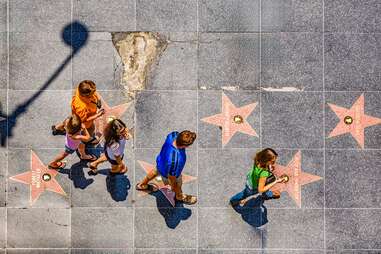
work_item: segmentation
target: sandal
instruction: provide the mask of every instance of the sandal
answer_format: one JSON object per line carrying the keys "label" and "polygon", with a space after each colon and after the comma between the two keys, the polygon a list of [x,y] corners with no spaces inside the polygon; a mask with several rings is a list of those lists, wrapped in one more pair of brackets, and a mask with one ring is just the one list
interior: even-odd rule
{"label": "sandal", "polygon": [[86,159],[80,158],[81,160],[86,161],[91,161],[92,162],[97,160],[98,159],[95,155],[89,154],[91,157],[92,158]]}
{"label": "sandal", "polygon": [[153,185],[149,184],[147,184],[145,188],[141,187],[141,183],[137,183],[136,186],[136,190],[140,191],[144,191],[153,192],[157,190]]}
{"label": "sandal", "polygon": [[57,135],[66,135],[66,131],[64,130],[60,130],[56,129],[56,126],[54,125],[51,126],[52,134],[52,135],[56,136]]}
{"label": "sandal", "polygon": [[97,167],[93,166],[90,164],[89,165],[90,170],[88,171],[88,175],[93,176],[97,175],[98,173]]}
{"label": "sandal", "polygon": [[188,205],[192,205],[196,203],[197,201],[197,197],[190,195],[183,194],[183,198],[180,200],[176,198],[175,197],[176,201],[181,202]]}
{"label": "sandal", "polygon": [[56,163],[56,166],[54,166],[51,164],[48,165],[48,168],[51,169],[57,170],[64,169],[66,167],[66,163],[64,162],[59,161],[59,162]]}

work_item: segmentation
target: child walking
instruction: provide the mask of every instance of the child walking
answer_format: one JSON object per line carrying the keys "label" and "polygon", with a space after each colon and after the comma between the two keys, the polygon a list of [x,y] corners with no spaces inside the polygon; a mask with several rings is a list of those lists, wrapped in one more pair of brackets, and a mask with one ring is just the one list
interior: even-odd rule
{"label": "child walking", "polygon": [[126,173],[128,169],[123,161],[124,153],[126,142],[129,138],[129,133],[125,123],[119,119],[112,119],[106,126],[104,132],[104,137],[105,141],[104,148],[104,152],[97,160],[90,163],[89,165],[90,171],[87,173],[90,175],[97,175],[97,168],[99,164],[104,162],[109,161],[111,165],[111,173],[114,174],[118,173],[122,174]]}
{"label": "child walking", "polygon": [[280,193],[277,191],[273,191],[269,190],[275,185],[282,182],[288,180],[284,177],[276,179],[274,175],[271,172],[272,168],[273,168],[277,158],[278,154],[274,150],[270,148],[266,148],[255,155],[253,168],[247,173],[247,177],[246,184],[244,190],[239,193],[235,195],[230,199],[230,203],[233,207],[239,205],[237,204],[243,205],[253,196],[261,192],[263,199],[276,199],[280,198]]}
{"label": "child walking", "polygon": [[[75,152],[79,147],[82,142],[88,142],[91,138],[91,137],[81,120],[77,115],[73,114],[69,118],[65,119],[64,123],[64,127],[66,135],[65,140],[65,150],[58,155],[54,160],[50,162],[48,167],[52,169],[60,169],[65,168],[66,164],[62,160],[69,155]],[[94,156],[85,154],[85,152],[79,150],[80,155],[81,159],[86,160],[91,160]]]}

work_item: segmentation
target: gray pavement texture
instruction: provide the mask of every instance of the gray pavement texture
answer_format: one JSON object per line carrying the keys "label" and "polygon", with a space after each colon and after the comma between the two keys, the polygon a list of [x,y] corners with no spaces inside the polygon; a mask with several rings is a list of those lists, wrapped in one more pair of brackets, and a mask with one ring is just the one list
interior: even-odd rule
{"label": "gray pavement texture", "polygon": [[[0,253],[19,254],[222,254],[372,254],[381,253],[381,124],[365,128],[365,149],[363,150],[350,134],[327,138],[339,121],[327,103],[349,108],[362,93],[365,97],[365,114],[381,119],[381,0],[0,0],[0,125],[3,131],[10,125],[9,137],[0,148]],[[113,44],[111,32],[156,31],[169,40],[167,47],[147,74],[146,89],[138,93],[132,105],[122,117],[135,131],[135,138],[127,143],[124,160],[129,170],[127,174],[130,187],[127,198],[118,202],[107,192],[109,163],[101,164],[102,174],[88,177],[86,166],[79,163],[75,154],[67,158],[67,168],[55,177],[67,196],[45,191],[31,207],[29,202],[30,186],[8,179],[30,169],[32,150],[45,165],[64,147],[64,137],[51,135],[50,126],[69,115],[72,92],[80,80],[89,79],[96,81],[99,92],[110,107],[124,103],[126,99],[121,81],[121,60]],[[279,154],[279,164],[286,165],[300,150],[302,170],[323,179],[302,187],[302,204],[300,209],[286,192],[281,199],[266,201],[263,206],[246,207],[237,212],[228,205],[229,198],[244,187],[245,175],[252,165],[252,157],[259,149],[272,146]],[[184,172],[198,179],[184,184],[184,192],[198,196],[198,204],[191,206],[178,204],[175,208],[171,208],[160,193],[143,196],[135,191],[135,183],[145,175],[138,160],[153,164],[166,135],[172,130],[195,130],[199,136],[188,152],[188,159]],[[247,119],[259,137],[236,133],[226,146],[222,146],[220,129],[200,119],[220,113],[223,91],[237,108],[257,101],[257,106]],[[74,52],[62,37],[63,29],[73,21],[80,21],[89,32],[72,30],[71,37],[88,39],[80,50]],[[39,90],[51,78],[55,79],[43,91]],[[263,227],[258,224],[258,220],[268,222]],[[21,106],[33,97],[26,107]]]}

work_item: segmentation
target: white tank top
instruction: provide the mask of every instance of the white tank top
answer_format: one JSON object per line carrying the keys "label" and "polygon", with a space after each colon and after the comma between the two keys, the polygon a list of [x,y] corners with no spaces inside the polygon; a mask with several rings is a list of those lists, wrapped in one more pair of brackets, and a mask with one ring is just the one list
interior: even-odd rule
{"label": "white tank top", "polygon": [[112,143],[111,145],[106,147],[107,155],[108,155],[110,159],[115,160],[115,156],[121,156],[125,153],[124,152],[126,141],[126,139],[122,138],[124,139],[119,140],[119,143],[117,142]]}

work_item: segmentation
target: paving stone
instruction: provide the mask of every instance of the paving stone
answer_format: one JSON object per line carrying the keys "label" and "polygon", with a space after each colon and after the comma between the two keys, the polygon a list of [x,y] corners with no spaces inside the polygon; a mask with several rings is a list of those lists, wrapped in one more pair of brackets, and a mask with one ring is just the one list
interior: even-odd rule
{"label": "paving stone", "polygon": [[[63,147],[61,150],[57,149],[40,149],[36,150],[26,149],[9,149],[8,154],[8,176],[11,177],[31,170],[31,151],[35,152],[38,157],[41,161],[46,166],[61,152],[65,149]],[[65,192],[66,195],[57,194],[57,193],[45,190],[37,200],[33,203],[33,207],[48,208],[70,208],[70,200],[71,184],[67,175],[58,173],[55,179]],[[30,185],[25,184],[8,179],[7,207],[18,208],[22,208],[31,207],[30,200]],[[67,162],[66,171],[70,168],[69,159],[78,159],[73,155],[74,158],[69,158],[65,159]]]}
{"label": "paving stone", "polygon": [[[162,91],[158,92],[154,91],[144,91],[137,94],[136,105],[136,131],[135,146],[138,148],[161,148],[167,135],[173,131],[181,131],[186,130],[197,131],[197,92],[193,91]],[[195,142],[189,149],[194,149],[196,146],[197,138]]]}
{"label": "paving stone", "polygon": [[242,220],[241,216],[231,208],[199,208],[199,247],[211,249],[216,248],[261,248],[262,231],[254,227]]}
{"label": "paving stone", "polygon": [[[36,90],[40,89],[47,90],[62,90],[71,89],[71,61],[65,63],[66,60],[70,60],[71,48],[67,46],[57,34],[53,33],[10,33],[9,66],[9,88],[17,90]],[[48,83],[48,81],[56,75],[57,75],[53,81]]]}
{"label": "paving stone", "polygon": [[[180,207],[174,208],[166,208],[159,210],[156,208],[135,208],[135,248],[153,248],[157,249],[164,248],[197,248],[197,209],[192,209]],[[146,235],[150,235],[154,240],[149,240]]]}
{"label": "paving stone", "polygon": [[380,232],[380,228],[381,210],[371,209],[338,209],[332,210],[326,210],[326,231],[327,249],[339,250],[342,249],[380,249],[381,244],[379,236]]}
{"label": "paving stone", "polygon": [[70,247],[70,209],[46,209],[42,208],[22,209],[15,209],[7,208],[7,248],[66,248]]}
{"label": "paving stone", "polygon": [[69,24],[71,20],[71,0],[55,1],[50,1],[48,2],[44,0],[27,1],[21,0],[11,0],[9,3],[9,26],[10,32],[38,32],[42,31],[51,32],[55,32],[59,34],[65,25]]}
{"label": "paving stone", "polygon": [[262,27],[262,31],[267,32],[321,32],[323,27],[323,0],[313,1],[315,0],[270,0],[261,2]]}
{"label": "paving stone", "polygon": [[8,155],[8,151],[6,148],[0,147],[0,191],[0,207],[4,207],[6,204],[6,178],[8,163],[7,165]]}
{"label": "paving stone", "polygon": [[86,1],[75,0],[73,3],[73,19],[78,20],[84,23],[89,31],[103,31],[107,32],[112,31],[131,31],[135,30],[135,25],[136,20],[135,13],[135,0],[101,0],[103,1],[95,0]]}
{"label": "paving stone", "polygon": [[326,206],[330,208],[380,208],[381,198],[379,195],[375,195],[381,188],[377,181],[381,176],[378,167],[380,165],[381,155],[381,151],[375,150],[369,150],[365,151],[357,150],[326,150],[326,196]]}
{"label": "paving stone", "polygon": [[[119,200],[119,198],[115,199],[111,194],[108,187],[112,181],[112,177],[109,176],[109,171],[111,167],[110,163],[106,161],[98,166],[99,175],[93,176],[88,175],[89,167],[79,163],[71,164],[70,171],[70,175],[73,185],[71,198],[73,207],[131,207],[132,205],[134,182],[133,183],[134,175],[133,167],[134,163],[134,155],[130,149],[131,144],[127,144],[123,161],[124,161],[129,171],[123,176],[118,176],[119,186],[127,189],[127,196],[125,200]],[[127,177],[127,180],[122,178]],[[113,181],[116,181],[115,177]],[[90,248],[91,246],[86,246]]]}
{"label": "paving stone", "polygon": [[[156,156],[160,153],[160,149],[134,149],[135,159],[135,182],[134,186],[144,178],[146,174],[144,168],[140,165],[138,161],[143,161],[151,164],[156,167]],[[173,207],[165,198],[162,194],[158,192],[151,195],[141,195],[144,194],[135,190],[135,207],[149,207],[168,208]],[[184,168],[182,173],[190,176],[197,177],[197,152],[193,150],[186,150],[187,160]],[[184,182],[182,188],[183,192],[192,195],[197,196],[197,189],[199,180],[197,178],[195,181],[189,182]],[[190,208],[194,206],[189,206]]]}
{"label": "paving stone", "polygon": [[7,33],[5,32],[0,32],[0,89],[7,89],[7,84],[8,66],[8,58],[7,39]]}
{"label": "paving stone", "polygon": [[296,249],[324,249],[324,213],[322,209],[297,209],[299,210],[291,209],[290,210],[284,209],[268,209],[268,217],[269,222],[263,232],[263,239],[262,248],[273,248]]}
{"label": "paving stone", "polygon": [[6,250],[8,254],[68,254],[70,253],[69,249],[13,249],[7,248],[7,250]]}
{"label": "paving stone", "polygon": [[0,3],[1,8],[0,15],[0,32],[6,32],[7,30],[7,0],[1,0]]}
{"label": "paving stone", "polygon": [[350,34],[339,33],[335,34],[325,34],[325,64],[324,68],[325,76],[325,90],[342,91],[380,91],[379,82],[380,84],[381,70],[380,66],[381,60],[381,34]]}
{"label": "paving stone", "polygon": [[81,248],[83,249],[71,249],[71,254],[132,254],[135,252],[131,249],[85,249]]}
{"label": "paving stone", "polygon": [[265,33],[262,35],[261,74],[261,86],[267,88],[292,88],[302,90],[323,91],[323,76],[322,33]]}
{"label": "paving stone", "polygon": [[[123,248],[133,248],[133,210],[129,208],[73,208],[71,217],[72,223],[71,231],[72,239],[72,246],[76,248]],[[109,237],[105,237],[106,232],[112,233]]]}
{"label": "paving stone", "polygon": [[[87,42],[79,52],[73,59],[73,88],[77,86],[82,80],[93,80],[97,86],[97,90],[120,90],[124,88],[120,86],[120,77],[115,75],[117,66],[122,64],[118,54],[111,40],[111,34],[107,33],[101,33],[89,32]],[[75,33],[75,36],[81,36],[80,33]]]}
{"label": "paving stone", "polygon": [[197,73],[197,33],[171,33],[163,33],[167,38],[169,43],[164,51],[158,59],[157,64],[152,67],[147,81],[147,89],[152,90],[193,90],[197,89],[197,82],[198,78]]}
{"label": "paving stone", "polygon": [[176,249],[158,250],[151,250],[139,249],[135,249],[135,254],[183,254],[181,253],[188,254],[196,254],[197,252],[197,250],[195,249]]}
{"label": "paving stone", "polygon": [[295,93],[289,92],[266,92],[262,94],[262,116],[262,137],[263,147],[282,148],[295,148],[299,149],[310,148],[323,148],[324,131],[323,120],[323,97],[322,93],[317,93],[299,92]]}
{"label": "paving stone", "polygon": [[324,16],[325,23],[325,31],[330,32],[341,32],[364,33],[381,32],[380,24],[381,26],[381,3],[377,0],[356,1],[356,0],[334,0],[330,1],[325,1],[325,18]]}
{"label": "paving stone", "polygon": [[[217,126],[201,121],[203,118],[222,113],[222,91],[205,91],[200,90],[198,94],[198,103],[199,119],[198,123],[199,137],[199,144],[201,148],[222,148],[222,130]],[[260,99],[259,92],[245,90],[247,91],[223,91],[223,92],[231,101],[236,107],[242,107],[249,104],[256,103],[257,104],[253,111],[246,120],[259,136],[251,136],[237,131],[224,148],[251,148],[260,146]]]}
{"label": "paving stone", "polygon": [[225,1],[219,0],[203,0],[199,2],[199,30],[209,32],[218,31],[225,32],[223,31],[246,32],[259,32],[260,6],[260,0],[240,0],[236,1],[232,0]]}
{"label": "paving stone", "polygon": [[8,111],[10,116],[9,120],[9,124],[11,128],[9,140],[9,146],[15,148],[59,148],[64,147],[64,136],[51,136],[51,125],[60,123],[71,113],[70,105],[72,94],[72,90],[62,91],[43,91],[41,94],[38,90],[24,91],[19,91],[9,90],[9,109]]}
{"label": "paving stone", "polygon": [[[345,108],[350,109],[357,99],[361,96],[362,92],[327,92],[325,95],[326,99],[325,112],[325,122],[326,144],[326,148],[351,149],[361,149],[358,143],[350,133],[345,134],[328,138],[330,134],[338,124],[340,120],[328,105],[328,103],[336,105]],[[366,92],[364,95],[365,103],[364,114],[381,119],[381,115],[378,109],[381,107],[381,93],[377,92]],[[381,125],[374,125],[364,129],[364,148],[377,149],[381,148]]]}
{"label": "paving stone", "polygon": [[144,31],[160,31],[183,32],[193,32],[197,31],[197,0],[136,0],[136,18],[137,30]]}
{"label": "paving stone", "polygon": [[259,44],[260,43],[258,34],[244,33],[203,33],[200,35],[199,56],[199,88],[204,89],[216,89],[236,87],[240,89],[251,90],[259,90],[260,49]]}

